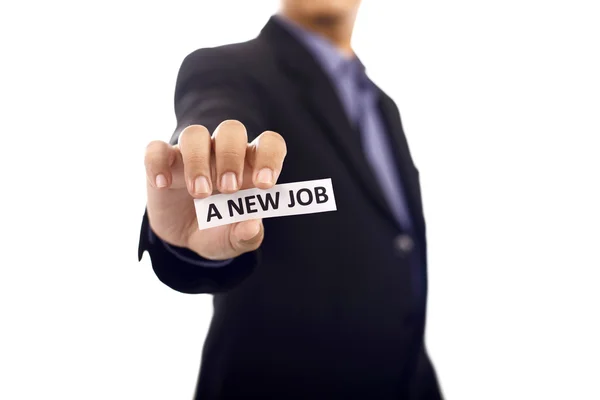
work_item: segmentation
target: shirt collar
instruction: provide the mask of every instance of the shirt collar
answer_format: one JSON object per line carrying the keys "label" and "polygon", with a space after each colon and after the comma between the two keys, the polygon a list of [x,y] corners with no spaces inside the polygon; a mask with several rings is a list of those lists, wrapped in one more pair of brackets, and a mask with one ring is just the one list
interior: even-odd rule
{"label": "shirt collar", "polygon": [[356,56],[349,56],[343,53],[337,48],[326,38],[302,27],[293,21],[280,14],[277,14],[273,17],[279,22],[303,44],[304,44],[329,75],[334,76],[341,73],[350,72],[354,73],[359,72],[364,72],[364,66]]}

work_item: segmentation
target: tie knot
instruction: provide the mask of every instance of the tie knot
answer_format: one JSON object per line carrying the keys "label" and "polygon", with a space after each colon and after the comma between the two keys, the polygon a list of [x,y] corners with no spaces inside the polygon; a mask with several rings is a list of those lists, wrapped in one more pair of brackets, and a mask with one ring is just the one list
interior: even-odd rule
{"label": "tie knot", "polygon": [[348,61],[348,63],[346,67],[350,75],[356,83],[358,87],[362,89],[367,87],[371,83],[366,73],[366,68],[358,58],[353,59]]}
{"label": "tie knot", "polygon": [[366,88],[371,83],[366,73],[366,69],[362,63],[358,58],[355,57],[350,59],[345,60],[338,68],[338,72],[346,77],[350,80],[354,82],[357,87],[361,89]]}

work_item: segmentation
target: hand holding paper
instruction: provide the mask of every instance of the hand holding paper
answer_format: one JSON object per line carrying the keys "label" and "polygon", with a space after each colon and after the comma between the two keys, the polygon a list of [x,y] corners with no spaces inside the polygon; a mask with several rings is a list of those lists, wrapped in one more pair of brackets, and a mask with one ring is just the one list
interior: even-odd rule
{"label": "hand holding paper", "polygon": [[[146,149],[145,162],[148,194],[147,211],[151,228],[161,239],[175,246],[188,248],[205,258],[215,260],[228,259],[258,248],[263,240],[262,214],[252,212],[254,208],[260,206],[259,198],[244,200],[244,216],[249,218],[230,220],[221,224],[214,223],[199,229],[194,200],[205,199],[215,193],[232,194],[245,189],[271,189],[275,184],[281,172],[287,151],[285,141],[277,132],[265,131],[252,142],[248,144],[247,131],[240,121],[229,120],[221,123],[212,136],[204,126],[192,125],[183,130],[175,147],[160,141],[151,142]],[[302,202],[307,200],[304,193]],[[261,197],[264,202],[270,199]],[[222,212],[228,212],[226,207]]]}

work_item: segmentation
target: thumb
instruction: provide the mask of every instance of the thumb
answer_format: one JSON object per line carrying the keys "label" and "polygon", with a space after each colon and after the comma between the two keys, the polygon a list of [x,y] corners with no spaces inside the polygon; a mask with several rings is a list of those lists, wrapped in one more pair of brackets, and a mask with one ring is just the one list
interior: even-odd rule
{"label": "thumb", "polygon": [[249,220],[237,223],[232,225],[232,229],[230,231],[230,242],[232,247],[236,252],[243,253],[256,250],[262,243],[264,236],[264,229],[261,218],[256,220]]}

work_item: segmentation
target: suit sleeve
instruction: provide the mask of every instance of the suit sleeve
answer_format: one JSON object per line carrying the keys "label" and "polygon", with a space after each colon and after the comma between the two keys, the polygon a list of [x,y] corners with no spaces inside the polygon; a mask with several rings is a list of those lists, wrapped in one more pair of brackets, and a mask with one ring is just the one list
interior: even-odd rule
{"label": "suit sleeve", "polygon": [[[182,130],[190,125],[197,124],[204,125],[211,133],[223,120],[234,119],[241,121],[247,129],[249,140],[253,139],[266,129],[265,114],[262,110],[259,85],[252,79],[244,65],[223,48],[198,50],[185,58],[179,70],[175,92],[175,110],[177,125],[170,142],[175,145]],[[160,281],[177,291],[185,293],[216,293],[225,292],[235,287],[248,277],[259,264],[260,250],[244,254],[217,268],[208,261],[186,248],[167,248],[162,241],[151,232],[147,215],[144,214],[140,236],[138,255],[140,261],[145,250],[149,253],[153,269]]]}

